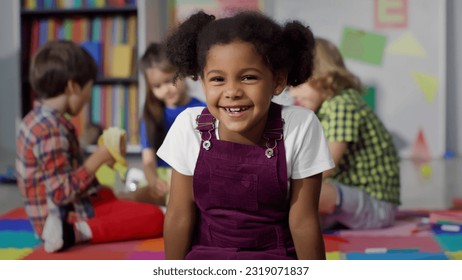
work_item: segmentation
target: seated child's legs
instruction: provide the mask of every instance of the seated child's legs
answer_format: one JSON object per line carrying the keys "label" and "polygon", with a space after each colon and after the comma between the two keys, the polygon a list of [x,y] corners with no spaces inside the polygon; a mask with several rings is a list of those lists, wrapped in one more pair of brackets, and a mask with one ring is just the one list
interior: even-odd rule
{"label": "seated child's legs", "polygon": [[145,203],[140,203],[132,201],[115,199],[102,204],[95,205],[95,217],[88,220],[87,222],[92,232],[92,237],[91,242],[94,243],[128,240],[161,236],[163,229],[164,215],[160,208],[154,205]]}
{"label": "seated child's legs", "polygon": [[42,236],[44,243],[45,251],[50,252],[62,251],[72,246],[76,243],[91,240],[92,243],[97,243],[138,239],[161,236],[163,229],[164,215],[160,208],[154,205],[145,203],[141,203],[116,199],[110,188],[102,188],[91,200],[95,213],[94,217],[85,221],[68,221],[67,216],[62,218],[57,215],[50,214],[47,218]]}
{"label": "seated child's legs", "polygon": [[325,215],[323,218],[323,227],[325,228],[330,226],[337,222],[351,229],[362,229],[381,228],[390,226],[394,223],[397,206],[389,202],[379,200],[370,196],[368,193],[358,188],[349,187],[333,181],[332,183],[337,189],[339,197],[339,203],[333,213]]}

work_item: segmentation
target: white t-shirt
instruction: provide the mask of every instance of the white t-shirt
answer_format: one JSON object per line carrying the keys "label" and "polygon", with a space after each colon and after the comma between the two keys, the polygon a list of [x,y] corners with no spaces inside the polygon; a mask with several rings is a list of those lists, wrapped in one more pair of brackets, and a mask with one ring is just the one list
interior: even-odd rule
{"label": "white t-shirt", "polygon": [[[288,179],[302,179],[322,172],[330,169],[335,166],[330,153],[327,142],[324,136],[323,129],[316,115],[311,111],[302,107],[288,106],[282,106],[282,117],[284,120],[284,142],[286,155]],[[203,107],[195,107],[184,110],[176,119],[169,131],[163,143],[156,154],[178,172],[187,176],[193,176],[197,160],[201,146],[201,139],[200,132],[196,129],[196,117],[201,114]],[[216,129],[217,138],[219,140],[218,129]]]}

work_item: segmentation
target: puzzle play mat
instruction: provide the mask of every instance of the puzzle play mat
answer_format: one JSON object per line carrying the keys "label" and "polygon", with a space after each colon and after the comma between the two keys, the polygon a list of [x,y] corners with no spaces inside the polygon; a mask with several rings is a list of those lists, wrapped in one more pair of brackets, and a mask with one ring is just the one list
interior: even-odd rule
{"label": "puzzle play mat", "polygon": [[[422,210],[409,212],[403,211],[399,213],[396,224],[391,228],[376,230],[342,230],[324,233],[327,260],[435,260],[462,259],[462,211],[428,211]],[[41,242],[37,239],[29,222],[23,208],[18,208],[0,216],[0,260],[17,260],[22,259],[33,260],[42,259],[62,260],[160,260],[164,259],[163,239],[159,238],[101,244],[84,244],[75,246],[64,252],[49,254],[44,251]]]}

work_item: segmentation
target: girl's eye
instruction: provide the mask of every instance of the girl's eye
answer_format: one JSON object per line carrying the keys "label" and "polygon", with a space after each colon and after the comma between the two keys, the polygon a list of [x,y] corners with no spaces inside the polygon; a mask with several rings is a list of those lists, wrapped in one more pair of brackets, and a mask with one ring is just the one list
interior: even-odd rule
{"label": "girl's eye", "polygon": [[256,76],[252,75],[246,75],[242,77],[242,80],[245,81],[256,80],[257,78]]}
{"label": "girl's eye", "polygon": [[224,78],[223,77],[215,76],[217,77],[211,77],[210,80],[209,78],[210,82],[223,82],[224,80]]}

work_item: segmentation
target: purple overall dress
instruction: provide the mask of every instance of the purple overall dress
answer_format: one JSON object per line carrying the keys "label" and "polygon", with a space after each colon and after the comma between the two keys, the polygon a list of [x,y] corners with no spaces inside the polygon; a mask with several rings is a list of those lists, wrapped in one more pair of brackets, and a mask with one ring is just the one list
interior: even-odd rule
{"label": "purple overall dress", "polygon": [[197,119],[198,129],[201,133],[202,140],[193,180],[194,197],[198,212],[191,251],[187,255],[185,259],[295,259],[296,255],[288,224],[288,215],[289,209],[287,171],[283,134],[283,121],[281,117],[281,106],[272,102],[264,134],[267,141],[266,146],[248,145],[234,143],[215,139],[214,117],[205,108]]}

